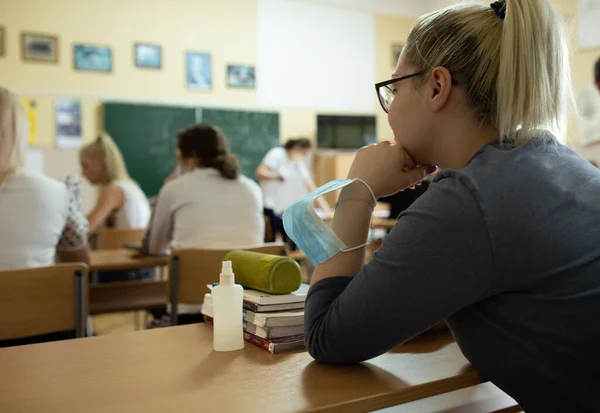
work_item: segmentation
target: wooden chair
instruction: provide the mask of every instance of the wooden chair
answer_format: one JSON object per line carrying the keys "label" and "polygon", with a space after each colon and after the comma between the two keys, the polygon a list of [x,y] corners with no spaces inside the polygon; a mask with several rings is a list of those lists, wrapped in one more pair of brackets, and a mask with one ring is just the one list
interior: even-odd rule
{"label": "wooden chair", "polygon": [[91,315],[119,312],[141,311],[164,308],[167,303],[167,281],[127,281],[125,282],[115,282],[92,285],[89,288],[89,311]]}
{"label": "wooden chair", "polygon": [[146,231],[145,229],[127,229],[105,228],[101,228],[92,238],[92,249],[95,250],[118,249],[123,248],[127,244],[141,244]]}
{"label": "wooden chair", "polygon": [[88,267],[84,264],[59,264],[53,266],[37,268],[0,271],[0,336],[0,340],[5,340],[29,337],[62,331],[75,330],[77,337],[85,337],[87,316],[88,288]]}
{"label": "wooden chair", "polygon": [[[198,305],[202,304],[204,297],[204,292],[208,292],[207,285],[218,281],[223,259],[230,250],[184,249],[172,251],[170,256],[169,279],[169,295],[170,299],[172,324],[176,326],[178,319],[178,303]],[[285,255],[286,251],[285,243],[269,243],[259,247],[244,249],[250,251],[275,255]]]}

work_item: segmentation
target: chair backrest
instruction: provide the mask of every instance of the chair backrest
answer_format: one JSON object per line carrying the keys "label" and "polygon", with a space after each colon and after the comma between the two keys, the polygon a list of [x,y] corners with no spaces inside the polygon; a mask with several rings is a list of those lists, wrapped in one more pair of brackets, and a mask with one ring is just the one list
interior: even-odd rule
{"label": "chair backrest", "polygon": [[76,337],[84,337],[87,317],[88,288],[88,269],[86,264],[59,264],[47,267],[0,271],[0,340],[5,340],[28,337],[67,330],[76,330]]}
{"label": "chair backrest", "polygon": [[[171,305],[172,324],[176,324],[177,316],[177,307],[179,303],[190,304],[203,304],[204,294],[208,292],[207,285],[218,281],[223,259],[230,250],[185,249],[171,251],[169,274],[169,294]],[[244,249],[244,250],[275,255],[286,255],[286,248],[284,243],[269,243],[258,247]]]}
{"label": "chair backrest", "polygon": [[106,228],[102,228],[92,237],[92,247],[94,250],[117,249],[123,248],[127,244],[141,244],[146,230],[144,229],[126,229]]}

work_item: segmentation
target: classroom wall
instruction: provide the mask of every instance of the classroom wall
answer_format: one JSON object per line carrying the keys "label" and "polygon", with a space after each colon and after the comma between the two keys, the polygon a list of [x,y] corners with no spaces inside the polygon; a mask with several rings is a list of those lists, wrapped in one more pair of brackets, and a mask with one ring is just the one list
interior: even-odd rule
{"label": "classroom wall", "polygon": [[[376,49],[377,59],[376,72],[378,81],[390,79],[395,70],[396,63],[392,57],[391,45],[397,43],[404,44],[415,19],[388,15],[376,15],[375,25],[376,37]],[[387,115],[383,110],[378,102],[376,107],[378,138],[380,140],[393,140],[394,137],[387,120]],[[376,92],[373,92],[373,98],[377,100]]]}
{"label": "classroom wall", "polygon": [[[228,89],[225,85],[225,66],[229,63],[257,64],[257,0],[180,0],[176,3],[165,0],[150,2],[143,0],[107,0],[100,2],[69,0],[2,0],[1,26],[6,28],[6,56],[0,58],[0,77],[2,85],[8,86],[26,97],[35,98],[38,104],[38,144],[42,146],[54,146],[54,120],[53,99],[57,96],[72,96],[81,98],[83,113],[83,134],[86,140],[92,140],[102,125],[100,98],[115,98],[128,100],[215,106],[257,107],[257,98],[255,90]],[[394,69],[390,49],[392,42],[404,42],[414,19],[379,14],[375,16],[376,68],[377,80],[387,79]],[[20,56],[20,33],[25,30],[59,35],[60,61],[58,65],[23,62]],[[73,71],[72,48],[75,42],[109,45],[113,48],[114,69],[112,74],[97,74]],[[184,54],[186,50],[210,51],[213,57],[213,91],[209,93],[185,90]],[[309,108],[280,108],[282,141],[289,137],[303,135],[314,138],[316,131],[316,110]],[[158,72],[134,68],[133,60],[133,46],[135,42],[157,43],[163,47],[163,68]],[[600,49],[580,51],[573,48],[573,83],[577,89],[590,82],[593,62],[600,54]],[[560,11],[572,19],[572,29],[577,30],[577,0],[554,0]],[[378,136],[380,140],[393,138],[385,115],[376,103]],[[570,139],[577,143],[577,124],[572,120],[570,127]],[[576,47],[576,35],[572,45]],[[372,99],[376,102],[374,89]]]}
{"label": "classroom wall", "polygon": [[[255,90],[228,89],[225,84],[225,72],[227,63],[256,64],[256,19],[251,17],[255,15],[256,4],[254,0],[181,0],[176,3],[163,0],[152,2],[133,0],[80,1],[76,0],[20,0],[3,3],[0,24],[6,28],[7,53],[0,61],[1,82],[25,96],[36,98],[39,102],[40,131],[39,145],[54,145],[52,98],[63,95],[82,97],[84,138],[93,139],[101,124],[98,109],[100,99],[115,97],[128,100],[224,106],[233,102],[240,107],[253,106],[257,103]],[[21,61],[19,44],[21,30],[59,35],[59,64],[42,64]],[[185,86],[184,51],[211,51],[213,60],[213,92],[188,91]],[[113,53],[113,72],[108,74],[74,71],[72,46],[76,43],[86,43],[112,46]],[[135,42],[155,43],[163,47],[163,68],[159,71],[136,68],[133,61],[133,46]]]}

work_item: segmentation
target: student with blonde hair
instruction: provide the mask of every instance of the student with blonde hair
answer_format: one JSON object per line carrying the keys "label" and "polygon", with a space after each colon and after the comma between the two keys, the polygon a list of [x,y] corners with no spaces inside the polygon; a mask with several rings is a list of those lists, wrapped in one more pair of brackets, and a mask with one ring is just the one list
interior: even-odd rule
{"label": "student with blonde hair", "polygon": [[[525,412],[593,412],[599,407],[598,378],[600,371],[600,243],[600,171],[559,142],[549,129],[561,123],[569,97],[568,54],[561,20],[549,0],[507,0],[490,4],[471,3],[452,6],[420,17],[408,37],[392,79],[375,85],[397,143],[385,142],[359,150],[348,176],[359,179],[342,188],[332,225],[333,232],[311,214],[304,202],[292,205],[283,216],[287,232],[317,265],[305,309],[305,333],[307,348],[318,361],[333,363],[352,363],[376,357],[445,319],[464,354],[479,372],[518,401]],[[370,262],[363,266],[371,216],[377,199],[407,188],[435,170],[435,164],[441,169],[425,193],[403,213]]]}
{"label": "student with blonde hair", "polygon": [[[101,227],[110,227],[122,229],[141,229],[146,228],[149,222],[151,213],[149,201],[137,183],[131,179],[128,173],[122,156],[116,144],[107,134],[101,134],[95,141],[84,146],[80,151],[80,161],[83,175],[90,183],[101,187],[96,205],[88,215],[90,235],[94,233]],[[136,280],[153,278],[154,274],[153,269],[133,269],[135,270],[112,271],[102,271],[98,273],[98,282],[106,282]]]}
{"label": "student with blonde hair", "polygon": [[90,263],[87,245],[87,221],[77,208],[78,200],[72,198],[65,184],[42,175],[24,169],[29,129],[28,120],[17,96],[0,86],[0,265],[1,269],[45,266],[54,264],[55,258],[61,262],[79,262]]}
{"label": "student with blonde hair", "polygon": [[150,218],[150,208],[148,200],[138,184],[131,179],[128,173],[121,153],[114,141],[106,134],[101,134],[95,141],[84,146],[80,151],[80,159],[83,176],[92,184],[101,186],[98,200],[93,210],[89,213],[88,217],[90,228],[90,234],[94,232],[103,225],[110,227],[121,228],[146,228]]}

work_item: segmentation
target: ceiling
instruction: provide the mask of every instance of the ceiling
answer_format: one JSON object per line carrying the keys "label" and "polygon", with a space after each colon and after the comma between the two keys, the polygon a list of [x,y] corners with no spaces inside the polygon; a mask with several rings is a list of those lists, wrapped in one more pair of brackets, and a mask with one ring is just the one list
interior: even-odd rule
{"label": "ceiling", "polygon": [[346,9],[372,13],[396,15],[407,17],[417,17],[423,14],[457,2],[457,0],[295,0]]}

